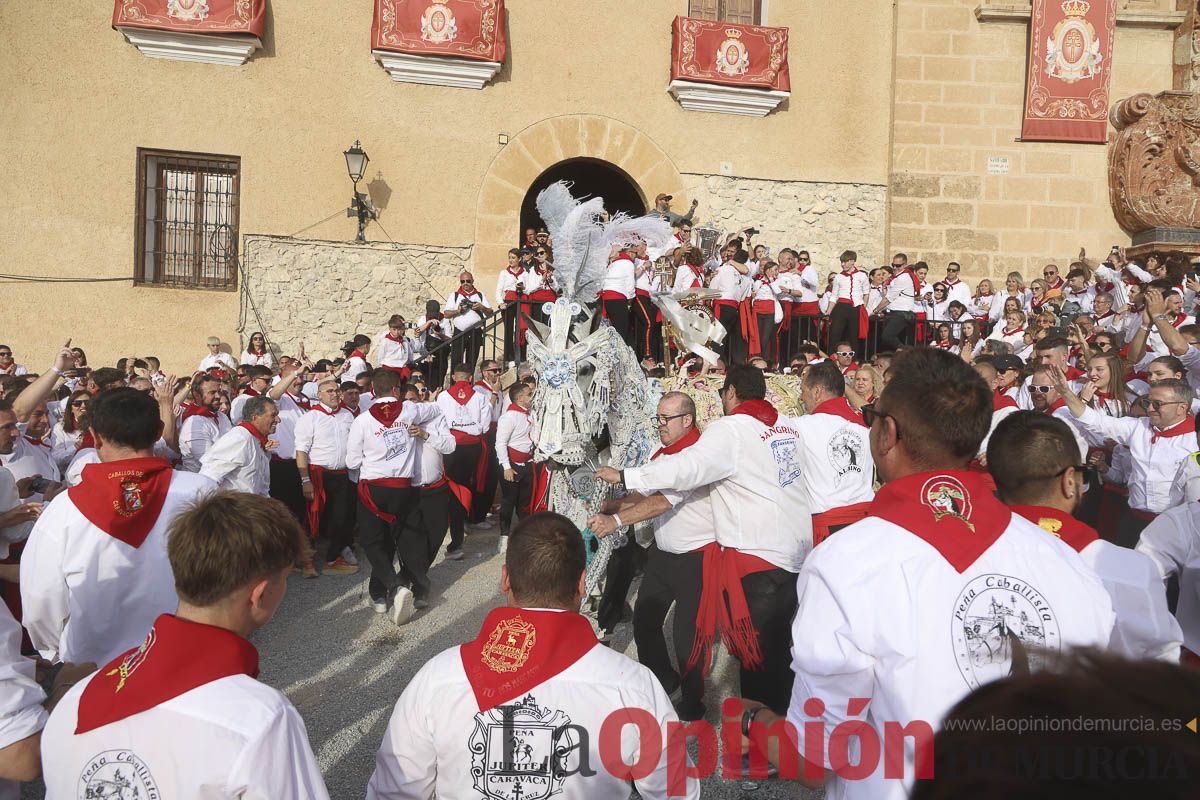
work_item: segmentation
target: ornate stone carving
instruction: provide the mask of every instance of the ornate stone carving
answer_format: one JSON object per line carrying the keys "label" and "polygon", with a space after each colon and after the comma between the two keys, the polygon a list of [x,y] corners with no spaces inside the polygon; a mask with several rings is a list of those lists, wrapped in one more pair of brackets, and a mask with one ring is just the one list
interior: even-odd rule
{"label": "ornate stone carving", "polygon": [[1111,111],[1110,120],[1117,131],[1109,143],[1109,172],[1110,200],[1117,222],[1132,236],[1155,228],[1200,229],[1200,94],[1182,91],[1166,91],[1156,95],[1138,94],[1116,104]]}

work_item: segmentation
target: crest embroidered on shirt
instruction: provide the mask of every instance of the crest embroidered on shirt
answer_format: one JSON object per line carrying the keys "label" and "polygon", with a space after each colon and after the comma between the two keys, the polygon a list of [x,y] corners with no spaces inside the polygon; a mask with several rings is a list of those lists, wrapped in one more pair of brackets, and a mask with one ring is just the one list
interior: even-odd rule
{"label": "crest embroidered on shirt", "polygon": [[852,473],[863,474],[863,464],[869,463],[863,450],[861,438],[848,431],[844,430],[837,433],[828,444],[827,453],[830,464],[834,467],[838,481],[847,474]]}
{"label": "crest embroidered on shirt", "polygon": [[106,673],[106,678],[117,674],[119,678],[114,694],[120,692],[130,677],[146,659],[156,640],[156,634],[153,627],[144,642],[140,645],[138,649],[128,654],[118,666]]}
{"label": "crest embroidered on shirt", "polygon": [[801,476],[801,468],[797,455],[797,442],[793,437],[772,440],[770,444],[772,455],[776,463],[778,471],[778,485],[785,488]]}
{"label": "crest embroidered on shirt", "polygon": [[955,478],[943,474],[929,478],[921,489],[919,501],[932,509],[936,521],[940,522],[943,518],[948,516],[959,520],[974,533],[976,527],[969,520],[972,508],[970,496],[963,484]]}
{"label": "crest embroidered on shirt", "polygon": [[485,666],[497,673],[515,672],[525,664],[536,641],[536,630],[533,624],[518,616],[512,619],[500,622],[492,632],[482,650],[480,658]]}
{"label": "crest embroidered on shirt", "polygon": [[472,758],[472,775],[475,789],[485,797],[495,800],[544,800],[560,793],[566,776],[577,772],[580,744],[577,728],[563,711],[539,707],[533,695],[528,695],[513,705],[502,705],[476,715],[475,728],[468,743]]}
{"label": "crest embroidered on shirt", "polygon": [[141,758],[129,750],[107,750],[90,759],[80,775],[77,796],[82,800],[151,800],[163,797],[147,765]]}
{"label": "crest embroidered on shirt", "polygon": [[1063,524],[1061,520],[1050,517],[1043,517],[1038,520],[1037,525],[1044,530],[1059,537]]}
{"label": "crest embroidered on shirt", "polygon": [[460,400],[465,399],[467,396],[466,390],[460,388],[456,394],[456,397]]}
{"label": "crest embroidered on shirt", "polygon": [[971,689],[1000,678],[1037,668],[1045,657],[1043,651],[1060,649],[1060,633],[1055,613],[1042,593],[1020,578],[999,574],[985,574],[972,579],[963,589],[955,603],[952,624],[952,638],[955,656],[962,677]]}

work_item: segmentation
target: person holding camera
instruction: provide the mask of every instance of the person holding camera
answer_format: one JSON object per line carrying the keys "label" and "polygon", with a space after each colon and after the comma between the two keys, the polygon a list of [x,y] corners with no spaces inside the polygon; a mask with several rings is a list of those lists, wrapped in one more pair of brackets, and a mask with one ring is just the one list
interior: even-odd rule
{"label": "person holding camera", "polygon": [[528,313],[528,295],[533,286],[525,263],[530,257],[525,248],[519,249],[513,248],[508,251],[508,264],[500,274],[497,282],[496,297],[498,301],[504,328],[504,359],[509,362],[518,360],[524,344],[525,321],[522,312]]}
{"label": "person holding camera", "polygon": [[474,366],[483,343],[483,334],[482,330],[484,318],[493,313],[485,296],[475,286],[473,275],[468,270],[459,274],[459,288],[448,296],[443,308],[444,317],[452,321],[455,337],[452,343],[452,360],[457,363],[464,362]]}

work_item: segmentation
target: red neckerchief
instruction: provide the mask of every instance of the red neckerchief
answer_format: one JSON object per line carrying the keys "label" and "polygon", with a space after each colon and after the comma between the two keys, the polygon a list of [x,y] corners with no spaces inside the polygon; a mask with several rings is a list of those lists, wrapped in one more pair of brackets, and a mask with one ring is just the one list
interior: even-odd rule
{"label": "red neckerchief", "polygon": [[1087,286],[1083,289],[1079,290],[1070,289],[1068,290],[1069,294],[1076,296],[1088,294]]}
{"label": "red neckerchief", "polygon": [[845,368],[841,370],[843,377],[847,375],[851,372],[856,371],[861,367],[855,362],[853,362]]}
{"label": "red neckerchief", "polygon": [[248,349],[248,354],[255,356],[261,356],[266,354],[266,349],[258,350]]}
{"label": "red neckerchief", "polygon": [[81,694],[78,705],[76,734],[82,734],[153,708],[194,689],[225,677],[244,674],[254,678],[258,677],[258,652],[250,642],[230,630],[161,614],[143,644],[117,657],[98,671]]}
{"label": "red neckerchief", "polygon": [[403,401],[392,399],[388,399],[383,402],[374,402],[369,409],[369,413],[379,422],[385,427],[390,428],[401,413],[403,405]]}
{"label": "red neckerchief", "polygon": [[348,360],[357,357],[365,361],[366,356],[362,351],[356,348],[351,352],[347,358]]}
{"label": "red neckerchief", "polygon": [[1060,289],[1064,285],[1064,281],[1060,275],[1053,283],[1047,282],[1050,290]]}
{"label": "red neckerchief", "polygon": [[343,406],[339,405],[331,410],[326,407],[323,402],[319,402],[314,406],[310,406],[310,411],[316,411],[331,417],[336,415]]}
{"label": "red neckerchief", "polygon": [[976,295],[976,299],[985,298],[991,298],[994,294],[993,292],[985,293],[980,292],[980,293]]}
{"label": "red neckerchief", "polygon": [[703,286],[702,282],[703,274],[701,269],[686,261],[685,263],[693,274],[694,278],[692,288],[701,287]]}
{"label": "red neckerchief", "polygon": [[853,409],[848,400],[844,396],[829,399],[819,404],[811,413],[832,415],[862,426],[867,427],[863,417]]}
{"label": "red neckerchief", "polygon": [[1115,288],[1115,284],[1111,282],[1105,283],[1100,283],[1098,282],[1094,285],[1098,292],[1106,293],[1110,292]]}
{"label": "red neckerchief", "polygon": [[92,430],[89,427],[82,435],[77,446],[77,451],[85,449],[95,449],[95,442]]}
{"label": "red neckerchief", "polygon": [[952,286],[956,285],[962,281],[958,278],[955,278],[952,280],[948,277],[942,281],[944,285],[948,286]]}
{"label": "red neckerchief", "polygon": [[311,407],[311,403],[308,397],[302,394],[294,395],[288,392],[288,395],[297,406],[305,410],[309,410]]}
{"label": "red neckerchief", "polygon": [[32,437],[28,435],[24,435],[23,439],[24,438],[31,444],[38,446],[45,447],[49,449],[51,446],[44,442],[42,437]]}
{"label": "red neckerchief", "polygon": [[185,421],[192,416],[201,416],[216,419],[216,414],[210,409],[206,407],[198,405],[189,401],[183,403],[181,406],[183,413],[181,421]]}
{"label": "red neckerchief", "polygon": [[661,447],[651,456],[651,461],[663,455],[669,455],[677,453],[689,447],[697,442],[700,438],[700,432],[698,428],[693,427],[672,445]]}
{"label": "red neckerchief", "polygon": [[397,336],[389,331],[388,333],[384,335],[384,338],[392,341],[398,343],[403,343],[403,335]]}
{"label": "red neckerchief", "polygon": [[496,391],[485,381],[481,379],[472,384],[473,387],[482,389],[485,391],[483,392],[492,393]]}
{"label": "red neckerchief", "polygon": [[1187,317],[1187,314],[1179,313],[1171,323],[1172,327],[1179,328]]}
{"label": "red neckerchief", "polygon": [[1023,327],[1013,330],[1006,328],[1002,330],[1002,336],[1009,336],[1014,335],[1018,333],[1023,333],[1025,329]]}
{"label": "red neckerchief", "polygon": [[476,639],[461,645],[460,654],[465,672],[481,712],[518,698],[553,678],[574,664],[598,644],[590,623],[578,613],[563,611],[559,612],[503,607],[490,611]]}
{"label": "red neckerchief", "polygon": [[1061,510],[1043,506],[1026,506],[1012,505],[1011,510],[1046,531],[1058,537],[1077,552],[1081,552],[1087,546],[1100,538],[1096,530]]}
{"label": "red neckerchief", "polygon": [[729,412],[727,416],[740,415],[748,415],[769,427],[774,425],[779,416],[777,411],[767,400],[745,400]]}
{"label": "red neckerchief", "polygon": [[267,436],[263,435],[260,431],[249,422],[243,421],[238,424],[238,427],[244,428],[246,430],[258,441],[265,451],[268,440]]}
{"label": "red neckerchief", "polygon": [[248,387],[241,392],[245,396],[254,397],[261,396],[261,393]]}
{"label": "red neckerchief", "polygon": [[993,403],[994,401],[994,412],[1008,407],[1019,408],[1018,403],[1011,397],[997,389],[994,392]]}
{"label": "red neckerchief", "polygon": [[1045,413],[1050,414],[1059,409],[1066,407],[1065,399],[1061,397],[1057,400],[1046,409]]}
{"label": "red neckerchief", "polygon": [[356,418],[359,414],[361,410],[356,408],[352,409],[343,402],[342,401],[339,405],[339,409],[343,409],[348,410]]}
{"label": "red neckerchief", "polygon": [[1049,299],[1048,293],[1043,295],[1040,300],[1035,298],[1031,299],[1031,308],[1038,309],[1048,301]]}
{"label": "red neckerchief", "polygon": [[458,404],[465,406],[475,394],[473,386],[465,381],[457,381],[449,386],[446,391]]}
{"label": "red neckerchief", "polygon": [[880,518],[903,528],[934,547],[958,573],[964,572],[995,542],[1009,525],[1012,512],[995,498],[990,487],[990,475],[967,470],[948,470],[939,472],[922,472],[887,483],[880,489],[870,507],[869,516]]}
{"label": "red neckerchief", "polygon": [[478,290],[474,291],[470,293],[463,293],[461,289],[456,290],[455,294],[460,297],[464,299],[469,299],[479,294]]}
{"label": "red neckerchief", "polygon": [[68,489],[68,495],[79,512],[92,524],[114,538],[136,549],[143,543],[156,522],[166,499],[172,476],[171,466],[165,459],[150,457],[89,464],[83,468],[80,483]]}
{"label": "red neckerchief", "polygon": [[1159,439],[1166,438],[1172,438],[1188,434],[1194,434],[1196,430],[1195,423],[1195,418],[1189,414],[1184,420],[1166,429],[1162,430],[1156,429],[1152,424],[1150,429],[1152,433],[1151,444],[1156,443]]}
{"label": "red neckerchief", "polygon": [[506,267],[506,271],[515,278],[519,280],[523,277],[523,271],[519,266],[516,272],[514,272],[512,266]]}
{"label": "red neckerchief", "polygon": [[0,367],[0,372],[6,373],[10,374],[15,372],[15,369],[17,365],[15,361],[7,367]]}
{"label": "red neckerchief", "polygon": [[506,411],[510,411],[528,415],[529,411],[516,403],[511,403],[506,409]]}
{"label": "red neckerchief", "polygon": [[939,349],[948,350],[954,346],[954,343],[951,341],[937,341],[932,346]]}
{"label": "red neckerchief", "polygon": [[1085,377],[1086,373],[1074,366],[1068,365],[1065,371],[1065,377],[1069,380],[1076,380]]}

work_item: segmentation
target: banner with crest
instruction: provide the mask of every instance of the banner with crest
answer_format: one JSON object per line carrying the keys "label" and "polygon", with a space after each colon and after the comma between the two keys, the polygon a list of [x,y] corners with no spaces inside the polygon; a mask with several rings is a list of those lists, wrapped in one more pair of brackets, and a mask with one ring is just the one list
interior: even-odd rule
{"label": "banner with crest", "polygon": [[376,0],[372,32],[372,49],[423,55],[450,56],[492,62],[504,62],[506,53],[506,22],[504,0]]}
{"label": "banner with crest", "polygon": [[673,27],[672,79],[786,91],[791,91],[788,64],[788,28],[744,25],[679,16],[674,19]]}
{"label": "banner with crest", "polygon": [[128,27],[181,32],[223,34],[250,34],[262,39],[265,21],[266,0],[115,0],[112,24],[113,28]]}
{"label": "banner with crest", "polygon": [[1028,141],[1055,141],[1105,144],[1107,138],[1111,63],[1118,0],[1033,0],[1031,21],[1025,108],[1021,139]]}

